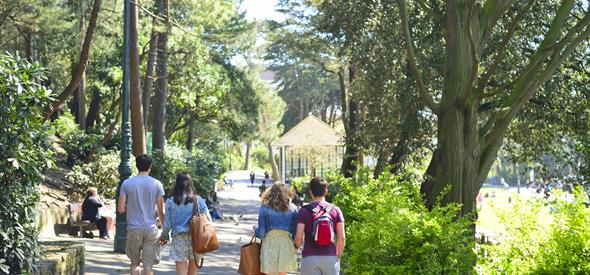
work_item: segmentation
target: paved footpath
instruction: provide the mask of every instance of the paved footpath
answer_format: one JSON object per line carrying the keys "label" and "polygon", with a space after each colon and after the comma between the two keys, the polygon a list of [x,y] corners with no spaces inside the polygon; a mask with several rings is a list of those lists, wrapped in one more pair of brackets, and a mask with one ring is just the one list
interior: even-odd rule
{"label": "paved footpath", "polygon": [[[263,177],[257,177],[256,182],[253,186],[250,184],[248,171],[238,171],[228,175],[233,181],[233,188],[217,192],[226,219],[222,221],[215,221],[215,226],[220,244],[220,248],[214,252],[206,254],[203,268],[199,270],[199,274],[225,274],[236,274],[239,263],[239,252],[241,245],[249,242],[253,234],[252,225],[257,224],[257,216],[260,203],[258,188],[262,182]],[[63,240],[67,239],[85,242],[85,274],[91,275],[116,274],[129,274],[128,265],[130,260],[123,254],[113,253],[113,240],[89,239],[80,239],[67,237],[47,237],[43,240]],[[169,251],[167,245],[162,247],[162,261],[154,268],[155,274],[175,274],[175,267],[174,262],[168,260]],[[229,217],[234,215],[238,216],[238,224]]]}

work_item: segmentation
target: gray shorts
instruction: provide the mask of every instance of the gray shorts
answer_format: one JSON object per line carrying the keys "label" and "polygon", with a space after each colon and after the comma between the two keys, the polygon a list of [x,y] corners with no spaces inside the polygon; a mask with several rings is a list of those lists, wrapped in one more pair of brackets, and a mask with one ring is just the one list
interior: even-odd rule
{"label": "gray shorts", "polygon": [[301,259],[300,274],[311,275],[339,275],[340,271],[340,262],[338,257],[334,256],[308,256]]}
{"label": "gray shorts", "polygon": [[159,263],[160,257],[160,246],[157,242],[158,238],[160,235],[158,229],[151,229],[147,230],[138,230],[128,231],[127,234],[126,253],[128,257],[133,265],[139,265],[142,261],[144,267],[150,267]]}

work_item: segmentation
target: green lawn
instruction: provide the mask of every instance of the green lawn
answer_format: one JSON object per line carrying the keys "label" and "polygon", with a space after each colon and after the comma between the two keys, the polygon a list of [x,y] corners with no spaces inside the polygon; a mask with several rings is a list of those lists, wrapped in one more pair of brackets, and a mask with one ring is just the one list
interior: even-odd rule
{"label": "green lawn", "polygon": [[[516,189],[495,188],[487,187],[483,187],[480,192],[483,195],[488,194],[489,196],[483,200],[482,206],[479,206],[478,219],[478,225],[486,229],[494,232],[498,234],[502,234],[505,233],[505,228],[497,214],[500,211],[510,211],[517,199],[519,198],[527,200],[532,199],[537,199],[538,194],[534,193],[534,190],[528,190],[525,188],[521,188],[521,194],[518,194]],[[551,220],[551,215],[549,215],[549,208],[547,207],[541,211],[548,213],[545,215],[540,215],[540,219],[545,223],[549,224]],[[513,203],[508,203],[511,197]],[[493,193],[495,193],[495,197],[491,197]]]}

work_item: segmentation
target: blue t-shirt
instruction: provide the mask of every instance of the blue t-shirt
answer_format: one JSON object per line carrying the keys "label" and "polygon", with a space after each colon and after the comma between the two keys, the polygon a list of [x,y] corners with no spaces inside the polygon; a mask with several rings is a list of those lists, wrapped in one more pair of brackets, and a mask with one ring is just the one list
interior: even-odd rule
{"label": "blue t-shirt", "polygon": [[164,190],[161,182],[149,176],[134,176],[124,181],[121,187],[120,194],[127,196],[127,201],[126,205],[127,209],[126,213],[127,225],[127,231],[152,229],[156,229],[157,227],[156,211],[157,199],[164,196]]}

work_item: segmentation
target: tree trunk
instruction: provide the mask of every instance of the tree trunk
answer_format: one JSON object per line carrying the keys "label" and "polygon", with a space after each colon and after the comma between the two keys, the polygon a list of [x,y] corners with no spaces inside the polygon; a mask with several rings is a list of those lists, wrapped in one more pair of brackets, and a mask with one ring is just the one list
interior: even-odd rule
{"label": "tree trunk", "polygon": [[274,157],[274,151],[271,142],[268,142],[267,144],[269,155],[269,159],[272,171],[272,176],[275,182],[283,182],[280,176],[279,169]]}
{"label": "tree trunk", "polygon": [[327,115],[328,104],[325,104],[324,100],[322,100],[321,106],[320,117],[321,115],[321,120],[326,123],[329,123]]}
{"label": "tree trunk", "polygon": [[121,98],[120,96],[117,100],[115,105],[117,109],[113,122],[110,125],[105,136],[97,143],[92,147],[91,151],[84,162],[85,163],[87,164],[93,161],[95,155],[98,151],[107,141],[111,139],[115,129],[118,124],[120,119],[121,107],[120,100],[121,102]]}
{"label": "tree trunk", "polygon": [[136,4],[130,4],[130,16],[131,14],[130,23],[130,112],[131,120],[132,142],[132,151],[134,156],[140,155],[146,153],[146,147],[144,125],[141,96],[140,81],[139,56],[138,45],[138,13]]}
{"label": "tree trunk", "polygon": [[377,161],[376,165],[373,172],[373,178],[376,179],[382,174],[385,169],[386,164],[387,166],[389,156],[391,155],[391,151],[386,148],[383,148],[380,152]]}
{"label": "tree trunk", "polygon": [[189,152],[192,152],[194,145],[194,116],[191,114],[188,119],[189,121],[187,122],[188,126],[187,127],[187,140],[186,147]]}
{"label": "tree trunk", "polygon": [[157,62],[156,71],[156,78],[157,76],[156,87],[155,101],[153,105],[154,112],[153,116],[154,120],[153,125],[153,145],[154,150],[164,151],[166,132],[165,134],[166,124],[166,105],[167,101],[168,79],[167,65],[168,61],[167,43],[168,41],[168,32],[170,28],[168,8],[168,0],[158,0],[157,5],[160,17],[164,18],[166,26],[164,30],[158,32]]}
{"label": "tree trunk", "polygon": [[143,110],[144,128],[146,132],[150,129],[149,121],[150,107],[150,102],[152,94],[153,79],[154,71],[154,66],[156,58],[156,53],[158,42],[158,38],[155,26],[156,23],[154,18],[154,21],[150,38],[149,49],[146,67],[146,71],[144,81],[144,88],[142,100],[143,100]]}
{"label": "tree trunk", "polygon": [[[345,131],[346,135],[345,140],[346,140],[345,151],[341,168],[341,171],[345,177],[351,177],[358,170],[358,162],[362,158],[359,154],[359,150],[354,141],[353,140],[357,126],[357,118],[359,110],[358,103],[352,98],[349,99],[347,95],[347,91],[343,72],[338,72],[341,89],[341,103],[343,107],[342,116],[343,123],[345,127]],[[348,73],[348,80],[351,85],[355,74],[355,73],[353,68],[349,68]]]}
{"label": "tree trunk", "polygon": [[82,78],[86,68],[88,61],[90,47],[97,21],[99,12],[101,7],[101,0],[95,0],[93,6],[88,27],[86,33],[80,56],[77,67],[76,72],[65,89],[56,99],[51,105],[46,108],[44,118],[45,121],[49,119],[53,113],[59,109],[67,100],[74,92],[78,86]]}
{"label": "tree trunk", "polygon": [[329,121],[329,123],[333,128],[334,126],[336,115],[336,104],[334,101],[331,106]]}
{"label": "tree trunk", "polygon": [[86,89],[85,76],[85,72],[83,72],[82,75],[77,91],[77,110],[76,115],[80,130],[85,130],[86,128]]}
{"label": "tree trunk", "polygon": [[420,99],[416,98],[414,99],[410,99],[410,106],[406,106],[407,110],[406,114],[403,118],[403,123],[401,127],[401,131],[397,143],[394,148],[390,156],[389,163],[391,166],[391,174],[397,174],[401,171],[402,167],[401,163],[402,159],[410,153],[412,149],[410,147],[409,141],[415,136],[420,128],[420,122],[418,117],[419,115],[416,101]]}
{"label": "tree trunk", "polygon": [[[85,75],[85,71],[83,71],[81,79],[77,91],[77,107],[76,116],[79,126],[80,130],[86,130],[86,90]],[[83,30],[84,26],[85,11],[84,4],[84,0],[78,0],[78,6],[79,26],[78,31],[80,34]],[[83,47],[83,39],[79,39],[81,44]]]}
{"label": "tree trunk", "polygon": [[[454,111],[447,109],[445,113],[440,115],[438,126],[439,131],[437,147],[426,173],[426,179],[421,187],[421,192],[425,195],[426,205],[431,209],[445,188],[451,188],[443,195],[441,203],[457,202],[462,204],[461,215],[466,215],[475,210],[477,193],[481,187],[484,179],[491,166],[491,162],[482,157],[479,147],[479,137],[477,129],[477,109],[463,110],[455,107]],[[497,155],[497,149],[492,153]]]}
{"label": "tree trunk", "polygon": [[251,143],[247,143],[246,148],[246,152],[244,160],[244,165],[243,170],[248,170],[249,168],[250,151],[251,147]]}
{"label": "tree trunk", "polygon": [[305,117],[305,113],[304,100],[302,96],[299,100],[299,109],[298,118],[298,122],[302,121]]}
{"label": "tree trunk", "polygon": [[90,104],[87,116],[86,117],[86,123],[87,129],[92,129],[95,125],[95,123],[98,124],[99,116],[100,102],[101,104],[100,90],[96,87],[93,91],[93,95]]}
{"label": "tree trunk", "polygon": [[25,52],[28,60],[32,63],[36,61],[37,61],[36,52],[36,35],[34,30],[32,26],[27,26],[24,32],[25,44]]}

